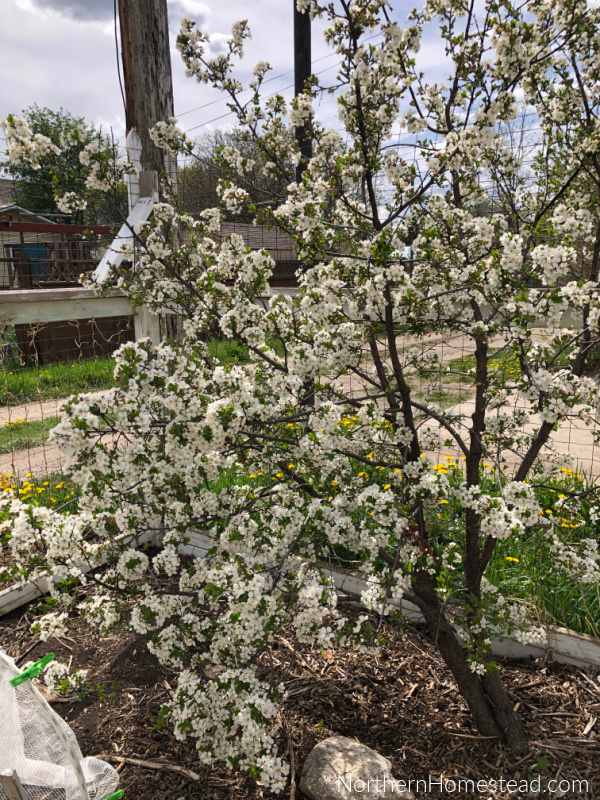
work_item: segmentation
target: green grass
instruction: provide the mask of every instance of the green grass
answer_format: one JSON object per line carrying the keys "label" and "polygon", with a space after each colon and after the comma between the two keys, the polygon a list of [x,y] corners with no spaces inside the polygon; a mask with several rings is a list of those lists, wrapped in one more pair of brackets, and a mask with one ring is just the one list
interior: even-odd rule
{"label": "green grass", "polygon": [[[467,383],[474,384],[475,380],[475,376],[474,371],[476,367],[475,355],[469,354],[457,358],[450,361],[449,365],[451,372],[447,376],[447,380],[460,383]],[[509,351],[503,351],[496,356],[492,357],[488,360],[488,369],[500,374],[504,379],[516,379],[520,373],[520,366],[515,354]],[[456,375],[457,372],[462,374]]]}
{"label": "green grass", "polygon": [[[74,513],[78,511],[78,500],[80,493],[79,487],[63,475],[59,473],[37,477],[30,473],[23,479],[16,479],[13,474],[0,475],[0,495],[13,494],[26,503],[32,505],[56,509],[65,513]],[[0,574],[0,586],[19,578],[16,568],[12,568],[6,573]],[[10,531],[0,536],[0,548],[10,540]],[[0,523],[8,517],[7,511],[0,511]]]}
{"label": "green grass", "polygon": [[[114,375],[115,361],[113,357],[101,357],[93,359],[85,359],[45,365],[27,364],[21,365],[15,359],[0,362],[0,406],[11,406],[33,401],[39,401],[62,398],[76,394],[109,388],[115,385]],[[249,364],[250,358],[248,347],[238,340],[223,340],[212,340],[208,344],[209,355],[224,364]],[[282,346],[275,342],[274,347],[279,354],[283,352]]]}
{"label": "green grass", "polygon": [[213,358],[218,358],[221,364],[245,364],[250,362],[250,352],[247,346],[239,340],[234,340],[223,339],[219,340],[213,340],[208,342],[207,347],[209,355]]}
{"label": "green grass", "polygon": [[51,430],[59,422],[60,418],[53,416],[40,420],[31,420],[8,422],[9,421],[0,422],[0,454],[36,447],[45,443]]}
{"label": "green grass", "polygon": [[[555,558],[549,550],[541,529],[532,528],[526,535],[499,540],[485,574],[486,578],[500,589],[505,597],[525,603],[531,618],[543,623],[559,625],[585,634],[600,636],[600,584],[581,586],[572,581],[557,567]],[[566,543],[574,545],[584,538],[598,538],[599,530],[589,522],[589,510],[587,500],[582,498],[580,519],[584,519],[584,525],[575,528],[575,521],[567,512],[556,507],[563,490],[582,491],[588,484],[585,474],[565,469],[560,478],[547,485],[555,487],[535,490],[542,509],[559,518],[561,536]],[[459,502],[450,495],[449,502],[429,512],[428,521],[431,528],[431,540],[434,545],[442,546],[449,541],[464,542],[464,516]],[[484,468],[482,475],[482,490],[497,495],[497,486],[491,468]],[[451,484],[458,487],[461,479],[461,467],[448,469],[448,477]]]}
{"label": "green grass", "polygon": [[68,501],[72,501],[65,508],[65,513],[70,513],[76,510],[77,504],[73,498],[77,498],[80,493],[79,487],[71,480],[61,473],[55,473],[36,477],[33,473],[29,473],[23,478],[16,478],[13,473],[0,475],[0,493],[7,493],[11,492],[20,499],[33,505],[51,508],[58,508]]}
{"label": "green grass", "polygon": [[459,403],[468,400],[471,395],[465,391],[461,391],[438,388],[428,391],[414,391],[414,396],[423,403],[434,404],[444,409],[452,407]]}
{"label": "green grass", "polygon": [[[207,345],[209,355],[213,358],[218,358],[221,364],[225,365],[230,364],[245,364],[251,361],[249,348],[241,340],[235,339],[216,339],[208,342]],[[279,340],[269,342],[270,347],[279,355],[282,356],[284,352],[282,344]]]}
{"label": "green grass", "polygon": [[66,397],[74,394],[108,388],[115,384],[113,377],[115,362],[110,356],[93,359],[88,359],[43,365],[30,364],[20,365],[14,362],[5,362],[0,373],[0,403],[6,406],[22,404],[26,402],[47,400]]}

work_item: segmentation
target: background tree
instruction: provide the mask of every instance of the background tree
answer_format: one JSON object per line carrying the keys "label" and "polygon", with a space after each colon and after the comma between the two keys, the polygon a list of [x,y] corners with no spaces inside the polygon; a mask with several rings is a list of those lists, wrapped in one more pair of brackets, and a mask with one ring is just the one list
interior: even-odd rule
{"label": "background tree", "polygon": [[[225,148],[233,148],[245,159],[248,165],[245,175],[244,186],[250,199],[250,203],[258,208],[278,205],[286,196],[287,186],[293,178],[294,168],[290,159],[283,172],[269,170],[264,153],[242,129],[235,128],[228,130],[217,129],[203,133],[195,142],[192,150],[187,159],[188,163],[179,170],[179,187],[178,199],[182,209],[196,216],[204,210],[221,206],[221,202],[218,191],[219,184],[228,173],[222,164],[220,155]],[[251,222],[255,216],[250,209],[244,208],[235,216],[223,208],[224,217],[234,219],[241,222]],[[290,155],[292,141],[290,133]]]}
{"label": "background tree", "polygon": [[[80,137],[79,141],[97,139],[102,149],[111,145],[111,138],[88,125],[84,118],[74,116],[63,108],[56,110],[34,104],[21,112],[32,132],[46,137],[62,150],[35,167],[25,161],[15,162],[10,160],[4,170],[14,181],[14,197],[17,204],[29,210],[42,214],[60,214],[61,210],[57,203],[57,193],[72,192],[81,194],[84,188],[81,176],[81,166],[78,148],[64,146],[75,132]],[[68,217],[73,223],[105,224],[117,221],[127,214],[127,196],[125,184],[120,182],[111,192],[103,195],[96,194],[92,201],[89,191],[87,209],[72,212]]]}

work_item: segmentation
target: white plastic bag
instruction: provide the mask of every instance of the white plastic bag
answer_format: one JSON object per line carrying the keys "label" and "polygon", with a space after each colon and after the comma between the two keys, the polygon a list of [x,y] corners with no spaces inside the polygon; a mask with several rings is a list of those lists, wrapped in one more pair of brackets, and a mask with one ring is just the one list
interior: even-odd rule
{"label": "white plastic bag", "polygon": [[[0,648],[0,771],[15,770],[27,794],[28,800],[102,800],[114,792],[118,785],[119,777],[113,767],[104,761],[90,757],[84,759],[73,732],[64,720],[55,713],[28,679],[14,688],[9,681],[20,673],[13,660]],[[0,800],[7,800],[7,796],[0,786]]]}

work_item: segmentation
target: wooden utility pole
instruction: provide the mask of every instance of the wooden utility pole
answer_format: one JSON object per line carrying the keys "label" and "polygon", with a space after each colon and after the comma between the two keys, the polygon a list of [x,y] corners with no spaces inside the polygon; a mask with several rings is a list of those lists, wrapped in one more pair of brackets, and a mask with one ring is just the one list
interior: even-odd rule
{"label": "wooden utility pole", "polygon": [[[295,80],[295,96],[301,94],[305,87],[306,81],[310,78],[312,70],[311,53],[311,20],[308,11],[302,13],[298,11],[296,0],[293,0],[294,14],[294,58]],[[296,169],[296,181],[300,182],[303,173],[312,154],[312,140],[306,137],[304,127],[296,127],[295,133],[302,157]]]}
{"label": "wooden utility pole", "polygon": [[[128,184],[130,212],[145,198],[160,199],[161,176],[166,175],[177,191],[177,159],[153,143],[148,130],[156,124],[174,115],[174,108],[169,40],[167,0],[118,0],[126,112],[127,144],[128,157],[139,170],[139,181],[134,178]],[[146,306],[139,306],[134,317],[136,338],[149,338],[157,345],[165,334],[174,338],[177,334],[177,318],[152,314]]]}
{"label": "wooden utility pole", "polygon": [[158,191],[158,179],[163,171],[172,180],[176,180],[176,160],[165,151],[155,146],[149,134],[149,129],[158,122],[173,116],[174,110],[171,65],[169,44],[167,0],[118,0],[126,108],[126,126],[128,133],[135,130],[141,145],[140,196],[147,197]]}

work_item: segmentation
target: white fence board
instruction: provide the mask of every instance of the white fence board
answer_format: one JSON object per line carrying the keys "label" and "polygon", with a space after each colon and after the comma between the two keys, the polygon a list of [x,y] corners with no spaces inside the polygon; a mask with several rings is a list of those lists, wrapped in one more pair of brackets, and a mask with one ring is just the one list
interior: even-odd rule
{"label": "white fence board", "polygon": [[[13,584],[0,591],[0,617],[48,593],[50,589],[50,582],[48,578],[40,578],[35,581],[29,581]],[[124,534],[116,539],[128,542],[136,538],[139,545],[150,542],[154,544],[158,543],[159,538],[156,532],[148,531],[135,538]],[[75,565],[85,574],[101,567],[96,565],[92,566],[81,560],[76,560]],[[102,564],[108,560],[105,555]]]}
{"label": "white fence board", "polygon": [[124,254],[123,255],[122,246],[127,243],[133,241],[134,234],[139,232],[139,223],[147,220],[150,216],[155,203],[154,197],[140,197],[137,200],[126,221],[121,227],[115,238],[111,244],[107,249],[102,259],[96,268],[95,274],[98,279],[104,280],[108,274],[111,266],[118,266],[122,263]]}
{"label": "white fence board", "polygon": [[129,299],[119,292],[105,297],[98,297],[91,288],[78,288],[52,289],[14,290],[0,292],[0,326],[19,324],[30,324],[92,318],[96,319],[117,316],[126,316],[134,313]]}

